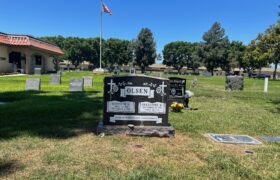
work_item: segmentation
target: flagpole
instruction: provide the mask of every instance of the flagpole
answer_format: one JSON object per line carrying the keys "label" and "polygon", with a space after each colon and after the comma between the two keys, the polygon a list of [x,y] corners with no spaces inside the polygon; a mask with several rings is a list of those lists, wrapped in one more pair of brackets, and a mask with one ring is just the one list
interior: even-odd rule
{"label": "flagpole", "polygon": [[99,67],[101,71],[102,67],[102,35],[103,37],[102,28],[102,13],[103,15],[102,10],[103,12],[102,7],[102,2],[104,1],[100,0],[101,5],[100,3],[101,7],[100,5],[101,8],[100,11],[101,9],[100,20],[100,67]]}

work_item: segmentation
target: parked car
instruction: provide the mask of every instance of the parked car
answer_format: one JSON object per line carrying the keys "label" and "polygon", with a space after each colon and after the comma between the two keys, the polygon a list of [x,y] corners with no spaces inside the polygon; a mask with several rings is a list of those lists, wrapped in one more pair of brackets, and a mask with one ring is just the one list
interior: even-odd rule
{"label": "parked car", "polygon": [[249,73],[249,77],[252,78],[263,79],[272,77],[270,75],[262,73]]}

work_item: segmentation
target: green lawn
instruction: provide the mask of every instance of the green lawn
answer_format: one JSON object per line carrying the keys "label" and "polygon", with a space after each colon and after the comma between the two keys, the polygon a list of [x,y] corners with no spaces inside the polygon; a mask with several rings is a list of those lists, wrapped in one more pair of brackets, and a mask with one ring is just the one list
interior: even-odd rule
{"label": "green lawn", "polygon": [[[280,136],[280,81],[271,81],[269,85],[269,93],[264,95],[263,90],[264,80],[245,79],[245,90],[241,92],[229,92],[224,90],[225,81],[224,77],[207,78],[203,77],[198,77],[198,87],[190,90],[195,91],[195,97],[191,99],[191,106],[199,109],[195,111],[185,111],[181,113],[170,113],[169,119],[176,130],[176,137],[169,139],[117,136],[106,136],[102,138],[96,136],[94,132],[98,123],[102,118],[103,91],[103,76],[94,75],[94,87],[86,89],[85,93],[68,93],[68,85],[70,77],[81,77],[85,75],[93,75],[89,72],[73,72],[71,73],[63,73],[63,84],[59,86],[49,85],[49,75],[42,75],[42,89],[41,93],[31,92],[25,92],[25,79],[32,76],[10,77],[0,77],[0,102],[7,102],[7,105],[0,105],[0,178],[17,179],[207,179],[280,179],[280,144],[274,143],[265,143],[259,146],[239,145],[227,145],[215,143],[203,136],[208,133],[243,134],[251,135],[256,138],[263,135],[271,135]],[[254,155],[245,155],[244,150],[254,150]],[[190,80],[192,76],[182,76]],[[188,81],[189,86],[192,81]]]}

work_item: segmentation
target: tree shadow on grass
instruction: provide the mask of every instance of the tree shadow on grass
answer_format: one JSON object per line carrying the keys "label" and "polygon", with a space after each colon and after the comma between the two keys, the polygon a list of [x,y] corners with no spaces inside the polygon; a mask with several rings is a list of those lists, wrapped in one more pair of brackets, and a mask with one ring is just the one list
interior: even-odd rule
{"label": "tree shadow on grass", "polygon": [[64,93],[63,95],[51,95],[46,92],[24,92],[9,92],[0,94],[0,101],[11,102],[3,106],[0,106],[0,140],[12,138],[24,135],[48,138],[64,139],[77,136],[84,133],[96,132],[96,128],[101,118],[103,106],[103,99],[95,94],[99,92]]}
{"label": "tree shadow on grass", "polygon": [[0,159],[0,178],[3,177],[3,178],[8,175],[11,174],[21,168],[22,168],[16,160],[2,161]]}

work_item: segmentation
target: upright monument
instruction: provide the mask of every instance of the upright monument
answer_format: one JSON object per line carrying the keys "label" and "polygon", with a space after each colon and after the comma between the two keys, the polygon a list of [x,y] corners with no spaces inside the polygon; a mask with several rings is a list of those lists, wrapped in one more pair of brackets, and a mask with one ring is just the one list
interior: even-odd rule
{"label": "upright monument", "polygon": [[141,136],[150,136],[169,137],[174,136],[175,132],[172,126],[168,122],[168,104],[170,83],[168,79],[158,78],[143,76],[116,76],[112,77],[106,77],[104,83],[104,104],[103,123],[100,124],[97,129],[98,133],[103,133],[111,135],[114,134],[140,135]]}

